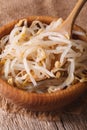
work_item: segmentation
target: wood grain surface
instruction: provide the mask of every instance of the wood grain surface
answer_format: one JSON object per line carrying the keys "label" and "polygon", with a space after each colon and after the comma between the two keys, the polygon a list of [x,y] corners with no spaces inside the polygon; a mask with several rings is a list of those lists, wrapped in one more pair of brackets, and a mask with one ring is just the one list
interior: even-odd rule
{"label": "wood grain surface", "polygon": [[67,114],[63,114],[59,117],[57,118],[60,118],[56,120],[58,121],[53,121],[41,120],[37,118],[34,119],[34,118],[27,117],[29,116],[25,114],[24,115],[18,114],[14,114],[8,113],[4,111],[3,112],[0,108],[0,130],[87,130],[87,113],[85,114],[77,115]]}
{"label": "wood grain surface", "polygon": [[[58,112],[48,113],[35,113],[28,111],[24,109],[19,108],[13,104],[10,103],[5,99],[1,97],[0,98],[0,130],[87,130],[87,104],[87,91],[85,94],[80,97],[77,101],[73,102],[73,103],[62,110]],[[18,0],[0,0],[0,26],[1,26],[15,19],[22,18],[20,17],[25,17],[31,15],[43,15],[56,16],[66,18],[74,6],[77,0],[42,0]],[[81,26],[87,31],[87,7],[87,2],[86,4],[78,17],[76,22]]]}

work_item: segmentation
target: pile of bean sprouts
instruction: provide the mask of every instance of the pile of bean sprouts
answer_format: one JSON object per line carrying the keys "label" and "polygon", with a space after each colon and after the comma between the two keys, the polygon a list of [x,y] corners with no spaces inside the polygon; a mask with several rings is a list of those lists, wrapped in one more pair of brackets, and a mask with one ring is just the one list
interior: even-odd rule
{"label": "pile of bean sprouts", "polygon": [[[67,37],[55,31],[52,31],[59,27],[63,22],[62,18],[60,18],[56,21],[53,21],[48,25],[39,21],[33,21],[30,26],[28,24],[26,19],[20,20],[14,27],[10,33],[10,34],[6,35],[0,39],[0,61],[1,77],[9,83],[10,85],[18,87],[29,87],[29,83],[32,82],[33,86],[32,88],[37,86],[38,82],[39,81],[44,80],[48,78],[57,78],[58,80],[66,75],[64,80],[60,85],[56,86],[49,86],[48,90],[46,91],[50,92],[54,92],[61,89],[65,88],[65,86],[70,87],[76,79],[80,82],[82,82],[87,81],[87,74],[83,74],[87,72],[87,43],[79,39],[73,39],[75,38],[70,39]],[[76,31],[72,30],[73,34],[80,35],[82,36],[87,35],[84,32]]]}

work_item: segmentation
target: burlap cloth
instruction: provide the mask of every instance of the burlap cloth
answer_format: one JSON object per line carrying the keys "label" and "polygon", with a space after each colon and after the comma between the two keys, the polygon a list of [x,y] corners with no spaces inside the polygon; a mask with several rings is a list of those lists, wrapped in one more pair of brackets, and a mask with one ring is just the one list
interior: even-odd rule
{"label": "burlap cloth", "polygon": [[[60,17],[66,18],[74,6],[77,0],[0,0],[0,26],[1,26],[13,20],[24,17],[32,15],[46,15]],[[87,100],[87,91],[85,94],[81,95],[81,97],[76,101],[71,104],[70,107],[68,105],[63,111],[63,112],[77,114],[79,114],[84,111],[85,113],[86,111],[87,104],[86,106]],[[23,113],[27,113],[31,115],[32,115],[32,111],[30,114],[30,112],[23,109],[21,109],[15,105],[11,103],[7,102],[7,100],[1,97],[0,98],[0,109],[4,109],[4,111],[11,112],[17,112],[23,114]],[[80,14],[77,19],[76,23],[82,27],[87,31],[87,15],[86,11],[87,7],[87,2],[86,4],[82,10],[81,10]],[[44,113],[40,114],[40,117],[43,117]],[[53,112],[54,117],[56,116],[55,112],[54,114]],[[47,114],[48,116],[48,113]]]}

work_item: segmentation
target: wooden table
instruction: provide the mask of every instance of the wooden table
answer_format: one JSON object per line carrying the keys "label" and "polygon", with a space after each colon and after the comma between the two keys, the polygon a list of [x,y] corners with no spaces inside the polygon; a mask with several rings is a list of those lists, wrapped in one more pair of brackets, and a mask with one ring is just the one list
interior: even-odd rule
{"label": "wooden table", "polygon": [[[61,112],[60,111],[56,113],[37,113],[29,112],[23,109],[18,109],[18,107],[12,104],[8,103],[2,98],[0,98],[0,130],[87,130],[87,110],[86,112],[87,106],[87,96],[84,97],[84,95],[72,104],[68,106]],[[61,16],[64,18],[66,18],[70,11],[73,7],[77,0],[71,0],[73,1],[67,0],[23,0],[7,0],[0,0],[0,26],[1,26],[15,19],[28,16],[31,15],[43,15],[58,16],[60,17]],[[81,12],[77,20],[78,24],[80,25],[87,30],[87,21],[87,3]]]}
{"label": "wooden table", "polygon": [[[6,100],[2,101],[0,103],[2,102],[2,104],[0,104],[0,130],[87,130],[87,104],[86,106],[87,101],[87,97],[86,95],[85,98],[85,103],[84,101],[84,96],[83,96],[77,100],[70,105],[65,108],[63,112],[59,112],[61,111],[54,113],[56,112],[48,113],[39,113],[27,111],[24,109],[18,109],[18,107],[9,103],[6,103]],[[85,94],[87,95],[87,93]]]}
{"label": "wooden table", "polygon": [[68,115],[64,114],[57,120],[59,121],[41,121],[37,119],[29,118],[26,116],[21,115],[17,114],[8,114],[1,110],[0,111],[0,120],[1,118],[0,125],[0,130],[87,130],[87,113],[86,115],[84,114],[78,115],[80,116],[76,115]]}

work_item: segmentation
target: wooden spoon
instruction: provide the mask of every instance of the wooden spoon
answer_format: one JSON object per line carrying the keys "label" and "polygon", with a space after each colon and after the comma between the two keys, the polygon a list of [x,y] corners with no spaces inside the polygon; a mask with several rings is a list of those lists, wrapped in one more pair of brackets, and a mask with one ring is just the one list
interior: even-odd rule
{"label": "wooden spoon", "polygon": [[54,31],[56,31],[68,37],[68,39],[70,39],[72,35],[72,28],[77,17],[84,4],[85,4],[87,0],[78,0],[77,4],[76,5],[70,14],[67,18],[63,23],[63,24],[59,26],[61,27],[59,27]]}

